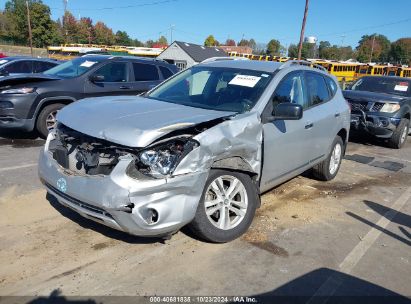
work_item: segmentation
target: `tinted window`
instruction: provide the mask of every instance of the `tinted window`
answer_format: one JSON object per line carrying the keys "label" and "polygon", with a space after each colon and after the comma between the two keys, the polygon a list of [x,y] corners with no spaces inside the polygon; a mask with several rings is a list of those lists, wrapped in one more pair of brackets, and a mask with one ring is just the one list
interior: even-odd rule
{"label": "tinted window", "polygon": [[52,68],[57,65],[57,64],[49,62],[35,62],[37,61],[33,62],[33,73],[40,73]]}
{"label": "tinted window", "polygon": [[164,79],[166,79],[172,76],[173,74],[169,69],[161,66],[159,66],[159,67]]}
{"label": "tinted window", "polygon": [[57,76],[65,78],[73,78],[83,74],[90,70],[93,66],[97,64],[105,58],[99,57],[101,58],[90,56],[86,56],[84,57],[80,57],[66,62],[56,66],[47,71],[46,70],[44,74]]}
{"label": "tinted window", "polygon": [[336,94],[337,90],[337,85],[334,80],[333,80],[329,77],[325,77],[326,81],[328,85],[332,96],[334,96]]}
{"label": "tinted window", "polygon": [[102,67],[95,72],[95,75],[99,75],[104,76],[104,82],[126,82],[127,80],[127,63],[121,62],[114,62],[107,64]]}
{"label": "tinted window", "polygon": [[308,102],[309,106],[312,106],[325,102],[329,100],[329,93],[324,79],[322,75],[315,73],[306,73],[306,88],[308,96]]}
{"label": "tinted window", "polygon": [[21,61],[13,62],[8,65],[4,67],[4,70],[11,74],[12,73],[31,73],[32,71],[32,65],[31,61],[23,60]]}
{"label": "tinted window", "polygon": [[272,100],[273,104],[273,109],[280,103],[289,102],[299,104],[303,106],[303,109],[307,107],[304,96],[303,83],[301,73],[292,73],[286,76],[279,84],[275,90]]}
{"label": "tinted window", "polygon": [[134,75],[135,81],[152,81],[159,80],[159,76],[157,68],[155,65],[148,64],[134,63],[133,64]]}

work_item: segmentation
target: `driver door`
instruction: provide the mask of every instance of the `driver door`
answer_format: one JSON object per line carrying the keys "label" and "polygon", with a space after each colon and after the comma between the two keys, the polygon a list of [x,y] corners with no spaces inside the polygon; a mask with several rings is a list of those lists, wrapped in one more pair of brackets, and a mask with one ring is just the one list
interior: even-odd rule
{"label": "driver door", "polygon": [[[264,123],[263,128],[264,147],[263,156],[263,167],[261,181],[261,189],[265,191],[280,183],[289,179],[299,174],[308,168],[311,155],[311,144],[312,130],[311,123],[304,112],[302,119],[298,120],[276,120]],[[304,88],[303,73],[299,71],[295,71],[286,75],[277,86],[271,99],[265,110],[271,113],[279,103],[290,102],[302,105],[304,110],[307,106],[307,101]]]}

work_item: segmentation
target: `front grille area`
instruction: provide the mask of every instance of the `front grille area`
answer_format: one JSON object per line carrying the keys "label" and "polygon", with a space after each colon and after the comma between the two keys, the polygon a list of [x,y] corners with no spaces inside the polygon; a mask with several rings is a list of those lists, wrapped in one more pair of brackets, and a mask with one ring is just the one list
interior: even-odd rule
{"label": "front grille area", "polygon": [[48,188],[66,200],[75,205],[82,208],[94,213],[108,217],[112,219],[113,219],[113,216],[109,213],[103,209],[86,203],[72,197],[62,192],[54,187],[48,183],[45,183],[46,187]]}
{"label": "front grille area", "polygon": [[356,110],[367,111],[368,103],[366,102],[355,103],[351,102],[351,104],[352,110]]}
{"label": "front grille area", "polygon": [[371,109],[371,111],[378,112],[381,110],[384,105],[384,104],[385,103],[375,102]]}

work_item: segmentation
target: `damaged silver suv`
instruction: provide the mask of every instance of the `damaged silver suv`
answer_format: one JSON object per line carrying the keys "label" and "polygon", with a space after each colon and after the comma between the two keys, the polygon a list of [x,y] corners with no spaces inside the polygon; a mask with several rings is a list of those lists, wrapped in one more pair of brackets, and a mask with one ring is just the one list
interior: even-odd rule
{"label": "damaged silver suv", "polygon": [[227,242],[239,237],[248,229],[259,206],[261,193],[312,168],[314,176],[322,180],[332,180],[338,172],[347,141],[350,123],[349,107],[344,99],[335,79],[320,68],[309,67],[310,63],[300,62],[281,63],[249,61],[216,61],[198,65],[179,73],[143,96],[135,97],[127,96],[92,98],[69,105],[58,113],[58,127],[51,131],[39,161],[39,176],[49,192],[62,204],[73,209],[85,217],[122,231],[139,236],[168,236],[187,224],[197,236],[212,242]]}

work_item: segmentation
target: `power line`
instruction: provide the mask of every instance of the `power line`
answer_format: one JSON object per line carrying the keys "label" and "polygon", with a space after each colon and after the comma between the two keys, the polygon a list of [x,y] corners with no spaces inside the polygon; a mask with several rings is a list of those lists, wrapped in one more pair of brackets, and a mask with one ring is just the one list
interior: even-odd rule
{"label": "power line", "polygon": [[[178,0],[163,0],[161,1],[156,1],[139,4],[122,6],[107,7],[95,8],[70,8],[71,11],[98,11],[105,10],[124,9],[135,8],[139,7],[152,6],[170,3],[180,1]],[[57,10],[62,10],[62,8],[51,8]]]}

